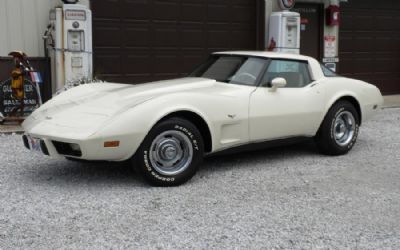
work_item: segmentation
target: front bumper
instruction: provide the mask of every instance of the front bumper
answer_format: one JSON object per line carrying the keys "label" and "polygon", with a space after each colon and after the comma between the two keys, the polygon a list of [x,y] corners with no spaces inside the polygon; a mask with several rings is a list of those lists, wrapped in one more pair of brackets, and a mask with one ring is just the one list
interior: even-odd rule
{"label": "front bumper", "polygon": [[[86,160],[115,161],[123,161],[128,159],[133,156],[137,149],[140,145],[147,132],[143,130],[143,125],[138,128],[126,127],[128,123],[124,121],[116,124],[111,122],[97,123],[89,119],[86,122],[80,121],[80,123],[74,122],[68,123],[64,121],[60,121],[56,119],[38,119],[33,117],[29,117],[22,125],[26,133],[26,136],[37,139],[42,140],[48,151],[48,155],[52,157],[69,157]],[[119,141],[119,145],[115,147],[106,147],[105,142]],[[75,153],[73,148],[80,148],[80,154]]]}
{"label": "front bumper", "polygon": [[78,158],[82,157],[82,152],[79,144],[75,143],[68,143],[64,142],[47,140],[43,139],[35,138],[25,134],[22,137],[24,145],[28,150],[38,151],[46,155],[50,156],[50,151],[52,156],[56,155],[61,156],[75,157]]}
{"label": "front bumper", "polygon": [[[33,145],[32,147],[32,142],[30,142],[31,138],[30,139],[27,135],[23,135],[22,137],[23,141],[25,147],[30,150],[34,150]],[[42,153],[46,155],[49,155],[49,152],[47,147],[44,141],[40,139],[39,142],[39,148]]]}
{"label": "front bumper", "polygon": [[[65,142],[48,138],[41,137],[37,136],[33,136],[28,134],[23,134],[22,138],[24,146],[29,150],[34,151],[41,152],[42,154],[54,157],[61,157],[65,156],[77,158],[84,158],[88,156],[87,152],[84,156],[81,146],[84,143],[78,142],[80,143],[74,142]],[[37,144],[37,146],[34,145]]]}
{"label": "front bumper", "polygon": [[[57,136],[53,136],[48,134],[43,134],[31,133],[29,131],[23,135],[23,140],[25,147],[31,150],[28,140],[30,138],[40,141],[40,152],[46,155],[57,158],[67,157],[86,160],[103,161],[123,161],[129,159],[136,151],[141,142],[136,139],[140,136],[137,134],[126,134],[110,136],[93,136],[86,138],[79,139],[75,138],[70,138]],[[108,141],[119,141],[119,146],[115,147],[105,147],[104,143]]]}

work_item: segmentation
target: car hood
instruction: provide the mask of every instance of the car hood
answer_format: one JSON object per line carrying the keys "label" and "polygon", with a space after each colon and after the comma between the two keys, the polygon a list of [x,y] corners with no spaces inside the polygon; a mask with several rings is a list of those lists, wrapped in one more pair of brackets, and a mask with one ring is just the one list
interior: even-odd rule
{"label": "car hood", "polygon": [[82,131],[88,131],[84,134],[95,132],[103,123],[116,115],[147,101],[160,96],[170,93],[193,91],[196,92],[202,89],[214,87],[217,81],[203,78],[182,78],[177,79],[134,85],[111,83],[101,83],[85,84],[71,89],[55,97],[36,110],[23,124],[24,130],[29,130],[41,123],[45,122],[46,124],[66,128],[78,128]]}

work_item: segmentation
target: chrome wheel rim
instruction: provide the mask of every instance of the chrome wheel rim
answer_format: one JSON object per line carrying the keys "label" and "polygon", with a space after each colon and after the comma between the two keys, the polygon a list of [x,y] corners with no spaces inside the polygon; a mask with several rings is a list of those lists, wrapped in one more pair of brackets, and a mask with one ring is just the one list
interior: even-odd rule
{"label": "chrome wheel rim", "polygon": [[181,173],[187,169],[192,161],[193,157],[193,149],[191,141],[185,133],[179,131],[171,130],[162,133],[155,138],[151,144],[149,157],[152,167],[159,173],[168,176],[172,176]]}
{"label": "chrome wheel rim", "polygon": [[348,111],[342,111],[336,118],[334,122],[334,128],[333,126],[334,133],[334,137],[337,144],[341,146],[345,146],[349,144],[352,140],[354,136],[356,128],[356,122],[354,117],[352,113]]}

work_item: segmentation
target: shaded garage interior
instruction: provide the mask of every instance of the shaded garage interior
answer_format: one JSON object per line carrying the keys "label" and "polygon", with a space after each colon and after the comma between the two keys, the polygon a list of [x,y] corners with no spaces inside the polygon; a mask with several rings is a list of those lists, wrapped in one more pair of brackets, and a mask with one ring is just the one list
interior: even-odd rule
{"label": "shaded garage interior", "polygon": [[396,0],[383,0],[379,1],[369,0],[349,0],[351,1],[341,3],[341,13],[342,17],[339,37],[340,41],[339,55],[340,61],[339,70],[342,75],[364,80],[374,84],[379,87],[384,94],[396,94],[400,93],[400,1]]}
{"label": "shaded garage interior", "polygon": [[93,13],[93,36],[95,77],[109,81],[129,83],[137,83],[155,80],[179,77],[189,72],[206,58],[210,52],[228,50],[252,50],[261,48],[263,42],[261,40],[263,17],[261,5],[263,1],[233,0],[172,0],[168,1],[154,0],[103,0],[101,1],[91,1]]}

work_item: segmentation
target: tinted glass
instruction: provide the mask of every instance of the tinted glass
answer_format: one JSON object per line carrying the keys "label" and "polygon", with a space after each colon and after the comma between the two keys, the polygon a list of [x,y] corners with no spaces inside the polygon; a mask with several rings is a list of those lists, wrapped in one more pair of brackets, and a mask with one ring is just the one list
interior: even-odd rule
{"label": "tinted glass", "polygon": [[240,67],[243,63],[245,59],[240,57],[220,57],[212,64],[206,70],[202,75],[202,77],[206,78],[215,79],[215,80],[224,82],[231,78]]}
{"label": "tinted glass", "polygon": [[338,75],[323,65],[321,63],[321,68],[323,72],[323,74],[327,77],[334,77],[338,76]]}
{"label": "tinted glass", "polygon": [[304,62],[287,60],[272,60],[262,80],[263,86],[270,86],[272,80],[279,77],[284,78],[287,82],[286,88],[299,88],[303,87],[307,85],[312,82],[308,69],[308,64]]}
{"label": "tinted glass", "polygon": [[260,77],[261,73],[265,68],[267,64],[267,60],[258,58],[238,56],[214,56],[205,63],[193,72],[190,76],[195,77],[202,77],[216,80],[220,82],[224,82],[228,83],[255,86],[257,82]]}

